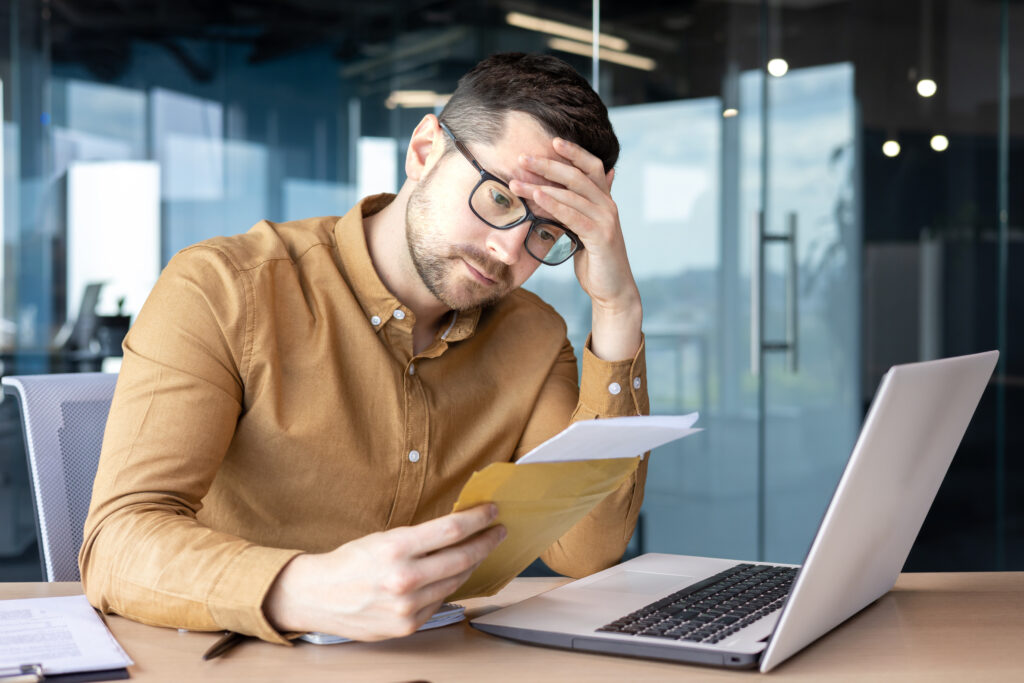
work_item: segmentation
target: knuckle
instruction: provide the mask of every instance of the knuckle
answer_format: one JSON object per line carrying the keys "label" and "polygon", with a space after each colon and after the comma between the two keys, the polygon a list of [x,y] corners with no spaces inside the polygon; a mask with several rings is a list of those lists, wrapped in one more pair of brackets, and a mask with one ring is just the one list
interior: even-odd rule
{"label": "knuckle", "polygon": [[490,552],[495,544],[487,539],[481,539],[480,543],[476,543],[471,546],[460,549],[459,564],[461,571],[473,566],[482,561]]}
{"label": "knuckle", "polygon": [[380,554],[382,559],[389,562],[393,562],[399,559],[403,555],[402,544],[392,538],[382,539],[381,543]]}
{"label": "knuckle", "polygon": [[416,579],[415,572],[408,568],[399,568],[390,573],[384,582],[384,589],[392,595],[401,596],[409,593],[416,587]]}
{"label": "knuckle", "polygon": [[439,530],[440,538],[448,544],[450,544],[460,539],[462,536],[461,528],[458,522],[452,518],[447,518],[444,521]]}
{"label": "knuckle", "polygon": [[393,601],[393,611],[399,623],[412,620],[417,611],[418,607],[414,600],[408,596],[404,596],[398,598]]}

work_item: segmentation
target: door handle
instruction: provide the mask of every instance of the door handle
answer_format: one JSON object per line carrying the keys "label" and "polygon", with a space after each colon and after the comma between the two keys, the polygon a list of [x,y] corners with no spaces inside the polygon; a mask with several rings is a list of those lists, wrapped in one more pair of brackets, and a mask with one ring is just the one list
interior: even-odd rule
{"label": "door handle", "polygon": [[[799,276],[797,252],[798,230],[798,217],[796,212],[789,212],[786,217],[787,229],[785,233],[773,234],[766,233],[764,211],[759,211],[757,215],[756,238],[753,242],[750,295],[751,301],[751,373],[756,376],[760,371],[761,353],[784,351],[787,355],[789,372],[796,373],[799,368]],[[786,337],[781,341],[768,341],[762,337],[763,310],[762,289],[762,274],[765,245],[772,242],[782,242],[788,247],[785,318]]]}
{"label": "door handle", "polygon": [[787,289],[787,315],[786,320],[789,363],[790,372],[794,373],[798,372],[799,327],[798,322],[798,274],[797,241],[798,221],[797,212],[790,212],[787,217],[788,228],[789,266]]}

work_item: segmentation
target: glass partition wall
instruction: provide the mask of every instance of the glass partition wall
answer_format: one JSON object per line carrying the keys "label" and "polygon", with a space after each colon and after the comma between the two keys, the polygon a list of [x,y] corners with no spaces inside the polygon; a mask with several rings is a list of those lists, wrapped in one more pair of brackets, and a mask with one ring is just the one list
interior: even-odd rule
{"label": "glass partition wall", "polygon": [[[169,256],[186,245],[216,235],[242,232],[257,221],[343,213],[362,195],[398,188],[409,134],[424,113],[439,112],[458,77],[488,53],[511,50],[555,53],[590,78],[607,104],[623,148],[613,189],[643,299],[652,408],[657,413],[700,411],[704,433],[654,452],[642,518],[630,552],[654,551],[800,562],[830,497],[882,373],[892,364],[1000,348],[1001,362],[908,562],[908,569],[1023,569],[1024,429],[1013,417],[1024,410],[1024,283],[1020,281],[1024,176],[1024,44],[1014,37],[1024,23],[1024,8],[1007,0],[702,0],[671,4],[653,2],[386,1],[360,7],[323,0],[195,3],[13,0],[0,10],[0,99],[3,103],[0,339],[4,374],[116,368],[116,345],[74,335],[69,321],[92,315],[110,326],[135,314]],[[0,403],[0,579],[37,577],[31,507],[14,407]],[[589,328],[589,301],[567,266],[541,270],[527,285],[560,310],[579,349]]]}

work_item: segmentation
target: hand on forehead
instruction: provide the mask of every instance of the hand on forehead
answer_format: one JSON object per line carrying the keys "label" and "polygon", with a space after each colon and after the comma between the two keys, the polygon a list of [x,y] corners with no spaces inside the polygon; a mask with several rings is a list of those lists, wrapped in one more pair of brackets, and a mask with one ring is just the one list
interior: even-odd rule
{"label": "hand on forehead", "polygon": [[565,159],[558,154],[553,145],[554,138],[531,116],[522,112],[509,112],[506,117],[504,134],[496,146],[502,150],[505,173],[511,171],[508,180],[518,180],[535,185],[561,188],[563,186],[528,169],[524,157],[542,158],[565,163]]}
{"label": "hand on forehead", "polygon": [[565,188],[561,184],[551,181],[544,177],[526,169],[524,166],[521,165],[516,167],[514,172],[509,180],[515,180],[539,186],[549,186],[559,188]]}

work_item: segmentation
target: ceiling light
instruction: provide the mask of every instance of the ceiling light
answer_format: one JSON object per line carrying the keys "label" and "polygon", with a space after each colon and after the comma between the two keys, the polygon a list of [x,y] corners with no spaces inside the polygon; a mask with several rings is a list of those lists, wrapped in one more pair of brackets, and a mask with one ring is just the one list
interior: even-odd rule
{"label": "ceiling light", "polygon": [[723,118],[731,118],[736,116],[739,114],[738,109],[734,108],[726,108],[722,113]]}
{"label": "ceiling light", "polygon": [[[652,59],[631,53],[619,52],[603,48],[599,48],[599,59],[646,71],[652,71],[657,67],[656,62]],[[547,45],[552,49],[584,56],[592,56],[592,48],[590,44],[559,38],[550,38]]]}
{"label": "ceiling light", "polygon": [[787,61],[781,58],[772,58],[767,64],[767,71],[773,76],[778,77],[782,77],[788,72],[789,66]]}
{"label": "ceiling light", "polygon": [[945,135],[937,134],[930,139],[930,145],[932,149],[938,152],[942,152],[947,150],[949,146],[949,140]]}
{"label": "ceiling light", "polygon": [[900,144],[896,141],[891,139],[885,141],[882,146],[882,150],[884,155],[891,158],[898,156],[901,150]]}
{"label": "ceiling light", "polygon": [[452,94],[440,94],[431,90],[397,90],[391,92],[385,102],[385,106],[389,109],[402,108],[434,108],[443,107],[450,98]]}
{"label": "ceiling light", "polygon": [[[525,29],[585,42],[592,41],[593,31],[581,27],[516,12],[511,12],[506,15],[506,21],[510,25]],[[604,47],[620,51],[628,50],[629,42],[617,36],[601,33],[599,37],[599,44]]]}
{"label": "ceiling light", "polygon": [[937,93],[937,85],[934,80],[926,78],[919,80],[916,86],[916,89],[919,95],[926,98],[931,97]]}

